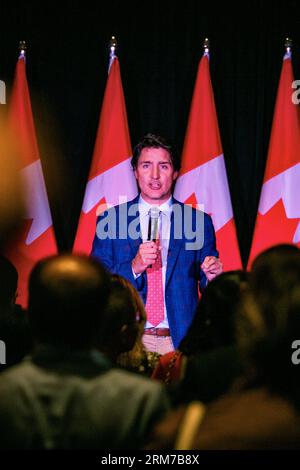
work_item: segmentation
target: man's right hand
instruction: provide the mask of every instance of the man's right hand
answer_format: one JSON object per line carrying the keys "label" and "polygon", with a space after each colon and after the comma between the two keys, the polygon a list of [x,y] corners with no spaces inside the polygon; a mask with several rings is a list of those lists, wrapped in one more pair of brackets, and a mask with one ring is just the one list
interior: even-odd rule
{"label": "man's right hand", "polygon": [[146,270],[148,266],[150,266],[154,263],[157,258],[159,248],[158,247],[155,241],[148,241],[140,244],[139,249],[135,257],[132,262],[132,267],[133,271],[136,275],[140,274]]}

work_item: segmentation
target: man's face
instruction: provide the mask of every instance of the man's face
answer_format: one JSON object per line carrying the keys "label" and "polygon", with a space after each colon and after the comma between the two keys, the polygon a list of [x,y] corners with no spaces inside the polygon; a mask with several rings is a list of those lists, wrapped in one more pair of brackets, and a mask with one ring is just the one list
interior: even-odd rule
{"label": "man's face", "polygon": [[147,202],[154,205],[159,205],[168,200],[172,193],[172,189],[173,181],[177,178],[178,172],[174,170],[172,162],[168,151],[162,148],[154,148],[144,148],[139,157],[135,171],[135,174],[143,199]]}

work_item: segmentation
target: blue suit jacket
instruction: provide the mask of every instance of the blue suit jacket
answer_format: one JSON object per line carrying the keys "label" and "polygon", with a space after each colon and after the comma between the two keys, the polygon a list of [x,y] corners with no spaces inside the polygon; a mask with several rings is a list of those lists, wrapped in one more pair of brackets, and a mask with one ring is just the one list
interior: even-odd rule
{"label": "blue suit jacket", "polygon": [[[206,284],[206,277],[200,267],[205,257],[210,255],[218,256],[215,243],[215,234],[211,218],[209,215],[186,206],[173,198],[173,202],[182,213],[182,217],[177,218],[178,211],[173,210],[171,218],[171,225],[167,264],[165,290],[165,300],[170,331],[175,348],[177,348],[181,340],[185,335],[192,321],[198,300],[199,283],[202,290]],[[92,255],[98,259],[110,272],[119,274],[128,279],[137,289],[145,304],[147,292],[147,277],[145,272],[134,280],[131,264],[142,241],[140,234],[138,206],[139,196],[130,202],[112,208],[102,214],[98,217],[96,234],[93,242]],[[188,245],[196,241],[196,236],[191,238],[191,234],[197,230],[203,230],[203,245],[194,249],[188,249]],[[195,224],[200,215],[200,228]]]}

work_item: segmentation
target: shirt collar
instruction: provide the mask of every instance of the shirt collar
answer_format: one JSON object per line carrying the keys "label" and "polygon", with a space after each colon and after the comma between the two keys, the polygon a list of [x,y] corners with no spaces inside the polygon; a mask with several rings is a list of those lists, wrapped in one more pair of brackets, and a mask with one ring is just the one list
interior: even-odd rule
{"label": "shirt collar", "polygon": [[[150,204],[143,199],[141,195],[140,194],[139,201],[139,211],[142,216],[148,215],[150,208],[154,206]],[[156,207],[158,207],[158,208],[162,213],[167,215],[167,214],[171,213],[172,209],[172,195],[169,199],[162,204]]]}

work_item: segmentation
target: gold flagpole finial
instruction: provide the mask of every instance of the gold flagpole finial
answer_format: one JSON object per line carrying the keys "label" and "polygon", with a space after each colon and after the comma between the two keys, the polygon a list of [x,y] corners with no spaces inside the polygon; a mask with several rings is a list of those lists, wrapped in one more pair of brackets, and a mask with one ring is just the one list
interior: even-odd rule
{"label": "gold flagpole finial", "polygon": [[112,36],[110,42],[110,50],[114,52],[117,46],[117,41],[115,37],[116,36]]}
{"label": "gold flagpole finial", "polygon": [[115,36],[112,36],[110,41],[109,44],[110,53],[109,58],[109,71],[110,69],[112,64],[114,59],[115,59],[116,55],[115,54],[117,46],[117,42]]}
{"label": "gold flagpole finial", "polygon": [[206,54],[210,52],[210,42],[208,38],[205,38],[203,45],[204,50],[204,54],[205,52]]}
{"label": "gold flagpole finial", "polygon": [[286,53],[291,53],[292,45],[292,39],[290,38],[286,38],[285,41],[285,45]]}
{"label": "gold flagpole finial", "polygon": [[26,42],[24,41],[20,41],[19,44],[19,49],[20,57],[25,57],[26,53],[27,45],[26,47]]}

